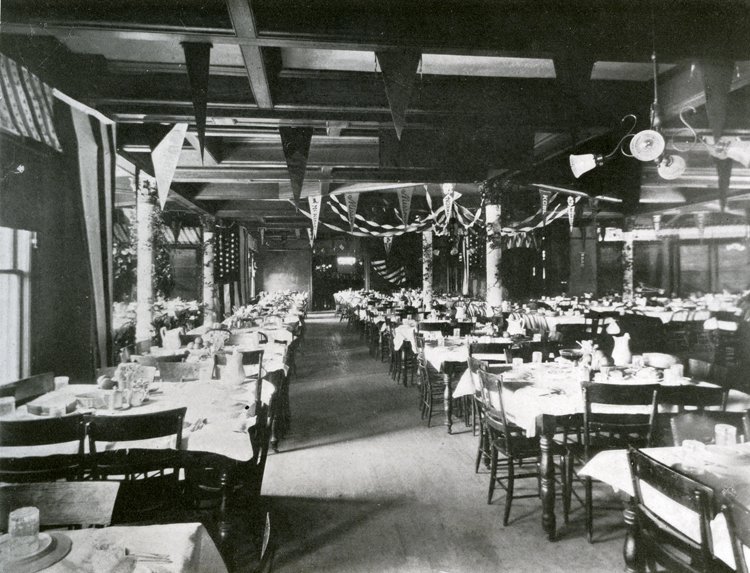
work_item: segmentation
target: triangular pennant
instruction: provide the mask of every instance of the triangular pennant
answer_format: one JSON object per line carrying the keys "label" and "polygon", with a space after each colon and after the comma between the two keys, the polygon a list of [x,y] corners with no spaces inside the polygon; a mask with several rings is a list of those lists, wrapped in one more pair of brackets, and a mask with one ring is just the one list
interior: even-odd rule
{"label": "triangular pennant", "polygon": [[157,182],[157,189],[161,208],[164,209],[168,196],[170,188],[178,163],[188,125],[187,123],[177,123],[158,145],[152,150],[151,157],[154,169],[154,175]]}
{"label": "triangular pennant", "polygon": [[280,126],[279,131],[281,138],[283,150],[288,169],[292,192],[295,204],[299,203],[302,187],[304,181],[311,139],[313,134],[313,128],[300,128],[296,127]]}
{"label": "triangular pennant", "polygon": [[409,219],[411,202],[413,194],[413,189],[409,188],[397,189],[397,193],[399,204],[400,212],[405,226],[408,225],[408,221]]}
{"label": "triangular pennant", "polygon": [[355,221],[359,197],[359,193],[345,193],[345,199],[347,208],[347,212],[351,230],[354,231],[355,227],[356,221]]}
{"label": "triangular pennant", "polygon": [[312,248],[314,243],[314,238],[313,229],[309,228],[306,228],[307,233],[308,235],[310,247]]}
{"label": "triangular pennant", "polygon": [[455,198],[454,185],[452,184],[442,184],[443,198],[443,204],[446,218],[445,222],[445,226],[447,226],[450,220],[453,209],[453,203]]}
{"label": "triangular pennant", "polygon": [[312,195],[308,197],[308,201],[312,220],[312,234],[313,240],[317,235],[318,226],[320,215],[322,200],[321,196]]}
{"label": "triangular pennant", "polygon": [[387,256],[390,253],[393,241],[393,236],[388,235],[390,236],[384,236],[383,238],[384,248]]}
{"label": "triangular pennant", "polygon": [[718,182],[720,211],[724,212],[726,207],[727,197],[729,189],[733,165],[733,161],[730,159],[715,159],[715,162],[718,174]]}
{"label": "triangular pennant", "polygon": [[417,74],[418,67],[421,56],[420,52],[415,50],[400,50],[396,51],[376,51],[376,57],[382,73],[387,97],[398,139],[400,139],[406,120],[406,111]]}
{"label": "triangular pennant", "polygon": [[550,192],[542,190],[539,190],[540,199],[541,207],[541,211],[542,215],[546,215],[548,210]]}
{"label": "triangular pennant", "polygon": [[177,244],[179,242],[179,238],[181,231],[183,225],[181,217],[175,217],[170,224],[171,229],[173,234],[173,243]]}
{"label": "triangular pennant", "polygon": [[735,67],[734,62],[726,60],[701,62],[706,102],[706,111],[710,128],[716,142],[723,134],[726,121],[728,99]]}
{"label": "triangular pennant", "polygon": [[208,89],[211,43],[182,42],[187,71],[190,84],[196,124],[196,128],[200,146],[201,158],[204,153],[208,95]]}
{"label": "triangular pennant", "polygon": [[568,196],[567,201],[567,213],[570,229],[572,231],[574,225],[575,213],[575,201],[572,196]]}

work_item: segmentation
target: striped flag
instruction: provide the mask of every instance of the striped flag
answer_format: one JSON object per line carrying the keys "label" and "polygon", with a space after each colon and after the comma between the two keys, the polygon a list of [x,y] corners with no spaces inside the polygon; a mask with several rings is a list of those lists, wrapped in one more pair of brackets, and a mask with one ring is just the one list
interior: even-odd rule
{"label": "striped flag", "polygon": [[406,281],[405,270],[402,264],[397,268],[391,268],[387,265],[386,260],[372,260],[371,265],[375,272],[385,280],[396,285],[403,285]]}
{"label": "striped flag", "polygon": [[57,151],[62,151],[53,122],[53,89],[26,69],[0,52],[0,128],[14,135],[30,138],[50,146]]}

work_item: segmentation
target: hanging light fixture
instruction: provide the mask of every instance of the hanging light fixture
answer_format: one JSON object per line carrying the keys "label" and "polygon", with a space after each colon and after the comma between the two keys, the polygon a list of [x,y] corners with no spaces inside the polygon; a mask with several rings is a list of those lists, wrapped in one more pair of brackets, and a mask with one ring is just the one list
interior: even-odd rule
{"label": "hanging light fixture", "polygon": [[[603,164],[614,156],[619,149],[626,157],[632,157],[643,162],[656,161],[658,174],[665,179],[676,179],[684,173],[686,165],[682,157],[669,154],[665,155],[666,141],[660,131],[662,125],[658,95],[658,69],[655,45],[655,28],[653,10],[652,11],[652,36],[653,48],[651,57],[653,74],[654,96],[650,111],[650,127],[632,135],[632,131],[635,126],[636,117],[632,114],[624,117],[623,122],[629,118],[633,118],[634,126],[621,140],[612,152],[606,156],[591,154],[570,156],[570,165],[574,176],[578,178],[583,174]],[[626,138],[630,138],[629,148],[630,154],[621,146]]]}
{"label": "hanging light fixture", "polygon": [[706,138],[698,134],[685,117],[686,112],[695,113],[695,108],[689,106],[680,111],[680,119],[685,126],[691,133],[693,137],[693,141],[684,149],[679,148],[675,143],[674,147],[679,151],[684,152],[690,151],[698,142],[704,145],[711,156],[717,159],[722,160],[729,158],[741,164],[745,168],[750,167],[750,141],[744,141],[737,137],[733,138],[722,138],[717,141],[710,141]]}

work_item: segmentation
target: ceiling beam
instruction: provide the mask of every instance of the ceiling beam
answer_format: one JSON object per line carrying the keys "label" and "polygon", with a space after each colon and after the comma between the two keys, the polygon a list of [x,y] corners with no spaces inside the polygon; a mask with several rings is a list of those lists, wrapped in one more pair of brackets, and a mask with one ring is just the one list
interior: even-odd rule
{"label": "ceiling beam", "polygon": [[[706,100],[703,79],[703,71],[699,62],[685,62],[665,81],[660,83],[658,87],[663,119],[677,117],[682,110],[688,107],[698,108],[706,104]],[[735,91],[750,85],[750,61],[736,62],[736,70],[730,86],[730,91]]]}
{"label": "ceiling beam", "polygon": [[255,183],[239,185],[231,184],[210,183],[202,187],[193,197],[197,200],[207,201],[216,200],[260,200],[264,201],[275,200],[279,200],[279,183]]}
{"label": "ceiling beam", "polygon": [[[240,47],[248,78],[253,95],[258,107],[262,109],[273,109],[273,103],[261,47],[257,45],[242,43]],[[251,5],[251,0],[226,0],[229,12],[237,37],[242,40],[249,39],[257,39],[257,29]]]}
{"label": "ceiling beam", "polygon": [[[718,176],[714,167],[688,167],[682,176],[676,179],[667,181],[659,177],[654,167],[648,166],[643,169],[642,188],[654,189],[679,188],[716,189],[718,185]],[[729,188],[738,190],[750,188],[750,169],[739,168],[734,170]]]}

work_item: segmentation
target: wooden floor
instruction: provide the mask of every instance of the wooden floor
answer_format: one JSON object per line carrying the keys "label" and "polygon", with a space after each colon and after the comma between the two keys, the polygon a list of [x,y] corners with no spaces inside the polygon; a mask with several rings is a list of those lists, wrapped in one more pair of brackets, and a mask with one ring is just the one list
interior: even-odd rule
{"label": "wooden floor", "polygon": [[[388,375],[387,366],[371,358],[357,334],[329,314],[309,315],[304,352],[298,358],[299,378],[291,382],[292,428],[279,453],[269,456],[263,490],[272,508],[277,541],[274,572],[293,573],[312,571],[363,573],[418,572],[577,571],[623,571],[621,551],[624,532],[620,511],[603,511],[597,514],[595,544],[589,545],[583,537],[583,510],[577,506],[568,526],[559,526],[560,539],[554,543],[547,542],[541,532],[541,511],[538,498],[515,500],[509,526],[502,527],[503,491],[498,491],[493,505],[486,505],[487,473],[474,474],[473,463],[477,439],[460,423],[453,428],[458,434],[448,436],[442,424],[428,428],[420,419],[415,388],[396,385]],[[524,490],[534,491],[536,480],[525,480]]]}

